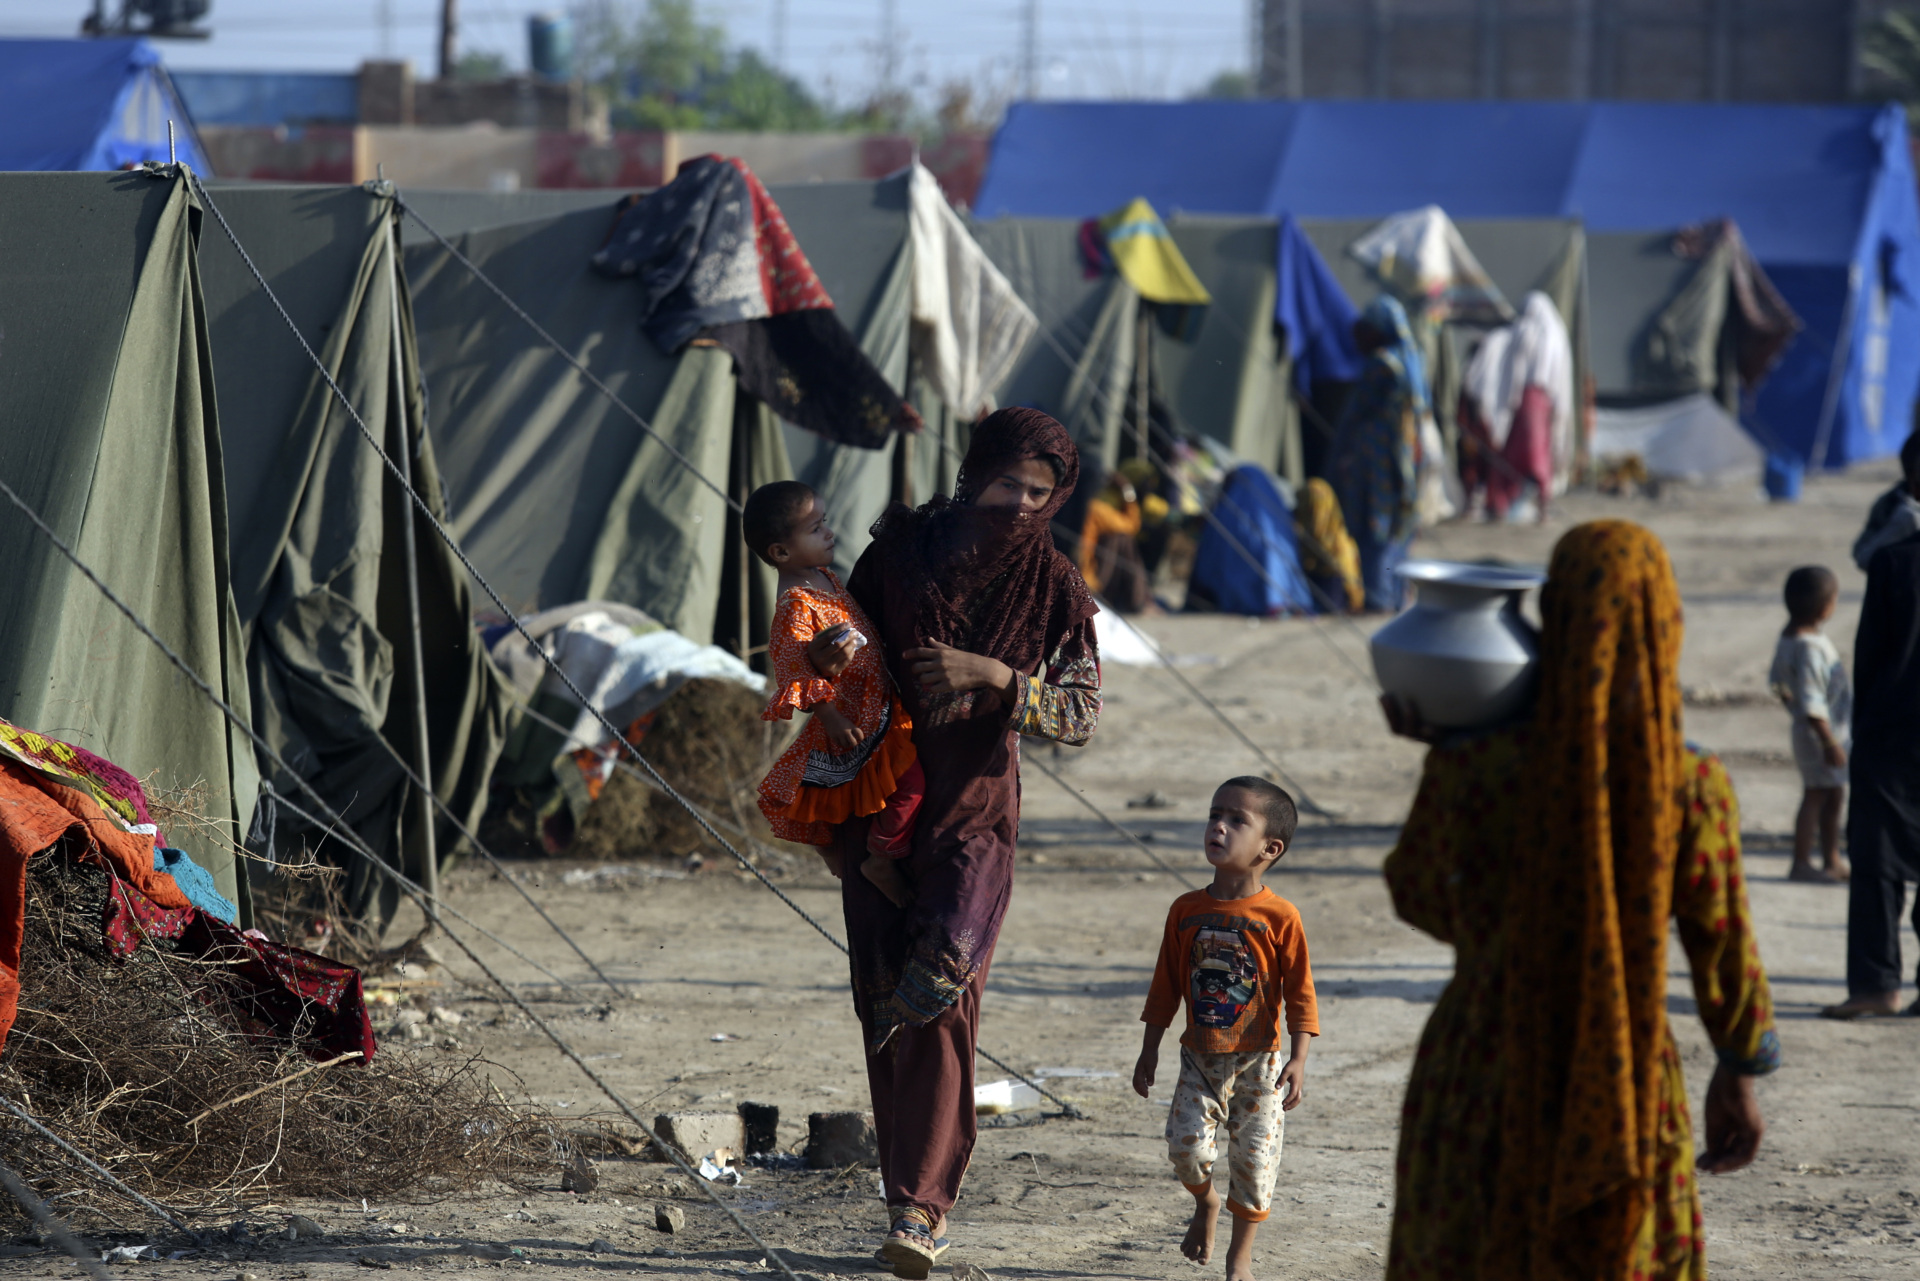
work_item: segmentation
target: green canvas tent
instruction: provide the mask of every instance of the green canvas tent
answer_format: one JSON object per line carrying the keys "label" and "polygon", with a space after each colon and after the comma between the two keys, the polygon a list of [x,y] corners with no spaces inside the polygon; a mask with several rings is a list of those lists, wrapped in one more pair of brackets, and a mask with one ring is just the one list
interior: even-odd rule
{"label": "green canvas tent", "polygon": [[[936,438],[945,420],[904,448],[870,451],[838,447],[775,419],[757,400],[736,394],[730,355],[718,348],[693,346],[670,358],[642,334],[632,287],[593,274],[587,261],[612,224],[611,194],[581,209],[507,222],[512,195],[408,192],[404,198],[650,425],[651,437],[588,383],[436,242],[417,239],[405,250],[435,437],[447,481],[455,532],[513,610],[525,612],[589,598],[635,605],[690,637],[744,650],[746,637],[763,635],[771,616],[772,574],[744,553],[727,503],[701,476],[738,500],[764,482],[793,475],[819,489],[839,533],[846,568],[866,545],[868,527],[896,492],[930,493],[949,454]],[[775,186],[771,192],[863,352],[897,388],[908,382],[910,268],[904,176],[879,181]]]}
{"label": "green canvas tent", "polygon": [[[381,856],[423,881],[427,807],[400,767],[420,768],[420,705],[415,670],[424,671],[427,755],[436,794],[469,827],[478,822],[505,727],[503,690],[471,624],[472,596],[464,569],[418,511],[325,384],[225,235],[214,230],[200,250],[224,443],[236,603],[245,634],[255,727]],[[442,518],[439,469],[427,430],[406,280],[399,268],[393,197],[364,188],[216,184],[208,192],[298,328],[389,454],[410,466],[414,485]],[[333,852],[349,869],[349,906],[384,919],[398,902],[395,886],[342,848]],[[304,832],[305,822],[273,799],[278,794],[310,810],[292,781],[269,772],[254,843]],[[406,545],[409,520],[417,553],[420,629],[413,628]],[[434,844],[442,861],[458,849],[459,833],[437,813]]]}
{"label": "green canvas tent", "polygon": [[[1175,215],[1165,221],[1174,242],[1212,297],[1177,335],[1157,326],[1149,327],[1152,389],[1183,427],[1225,443],[1233,452],[1298,481],[1301,464],[1298,421],[1289,392],[1289,365],[1274,332],[1276,225],[1271,219]],[[1077,220],[1006,217],[972,224],[976,239],[1038,315],[1041,325],[1000,397],[1004,403],[1039,406],[1061,419],[1085,451],[1110,468],[1130,451],[1141,300],[1117,271],[1089,277],[1084,269]]]}
{"label": "green canvas tent", "polygon": [[[15,174],[0,176],[0,447],[0,475],[226,702],[244,712],[249,701],[240,630],[230,586],[228,529],[208,321],[195,257],[203,216],[181,172]],[[208,826],[172,825],[164,835],[213,872],[217,886],[250,917],[244,869],[232,853],[250,822],[257,782],[250,745],[203,696],[15,510],[0,506],[0,538],[9,572],[0,578],[0,715],[18,725],[76,743],[116,763],[163,793],[196,792]]]}

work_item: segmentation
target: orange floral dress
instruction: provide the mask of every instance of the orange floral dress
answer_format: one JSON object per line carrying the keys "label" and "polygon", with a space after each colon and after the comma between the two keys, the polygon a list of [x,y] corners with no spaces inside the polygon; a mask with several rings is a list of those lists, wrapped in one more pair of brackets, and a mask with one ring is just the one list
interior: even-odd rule
{"label": "orange floral dress", "polygon": [[[762,719],[784,720],[830,700],[864,734],[860,745],[845,753],[833,752],[817,719],[808,721],[759,786],[758,803],[776,835],[788,841],[819,846],[832,842],[832,825],[881,811],[916,758],[910,719],[894,693],[882,658],[877,629],[831,571],[821,570],[832,586],[828,592],[800,585],[786,590],[777,604],[770,631],[771,696]],[[837,680],[828,681],[814,669],[805,652],[816,633],[847,622],[867,639]]]}

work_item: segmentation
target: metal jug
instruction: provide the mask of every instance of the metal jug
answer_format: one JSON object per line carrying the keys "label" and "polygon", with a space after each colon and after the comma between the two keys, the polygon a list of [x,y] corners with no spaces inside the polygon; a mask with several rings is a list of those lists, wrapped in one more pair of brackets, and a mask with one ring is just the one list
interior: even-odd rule
{"label": "metal jug", "polygon": [[1376,675],[1384,690],[1414,704],[1422,720],[1441,729],[1468,729],[1498,724],[1522,712],[1531,698],[1538,648],[1534,629],[1521,617],[1518,606],[1525,592],[1545,581],[1543,572],[1523,568],[1417,560],[1404,563],[1397,572],[1416,586],[1416,603],[1373,635],[1370,648]]}

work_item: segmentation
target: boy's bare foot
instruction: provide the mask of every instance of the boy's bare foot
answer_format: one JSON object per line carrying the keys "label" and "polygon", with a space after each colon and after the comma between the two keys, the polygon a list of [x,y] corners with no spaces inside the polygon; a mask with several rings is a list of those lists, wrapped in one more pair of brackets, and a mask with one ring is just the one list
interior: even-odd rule
{"label": "boy's bare foot", "polygon": [[1254,1281],[1251,1263],[1254,1238],[1259,1226],[1257,1221],[1244,1220],[1236,1216],[1233,1220],[1233,1227],[1226,1262],[1226,1281]]}
{"label": "boy's bare foot", "polygon": [[1217,1219],[1221,1203],[1218,1192],[1210,1187],[1205,1195],[1195,1197],[1196,1205],[1193,1217],[1180,1247],[1183,1255],[1194,1262],[1203,1264],[1210,1261],[1215,1241]]}
{"label": "boy's bare foot", "polygon": [[899,868],[897,860],[870,853],[861,865],[861,873],[892,902],[898,907],[906,907],[911,899],[910,889]]}
{"label": "boy's bare foot", "polygon": [[1845,859],[1838,859],[1827,862],[1824,871],[1830,880],[1843,883],[1850,881],[1850,865]]}

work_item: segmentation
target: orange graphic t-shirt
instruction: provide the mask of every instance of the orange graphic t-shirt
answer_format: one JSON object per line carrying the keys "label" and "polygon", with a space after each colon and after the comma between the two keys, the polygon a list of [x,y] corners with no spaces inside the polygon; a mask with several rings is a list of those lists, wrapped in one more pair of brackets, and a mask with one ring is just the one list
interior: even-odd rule
{"label": "orange graphic t-shirt", "polygon": [[1296,907],[1264,886],[1257,894],[1240,900],[1218,901],[1204,888],[1179,897],[1170,910],[1155,972],[1141,1021],[1162,1028],[1170,1027],[1184,995],[1189,1017],[1180,1044],[1200,1053],[1244,1053],[1281,1048],[1280,1016],[1283,1003],[1290,1033],[1320,1033],[1305,931]]}

